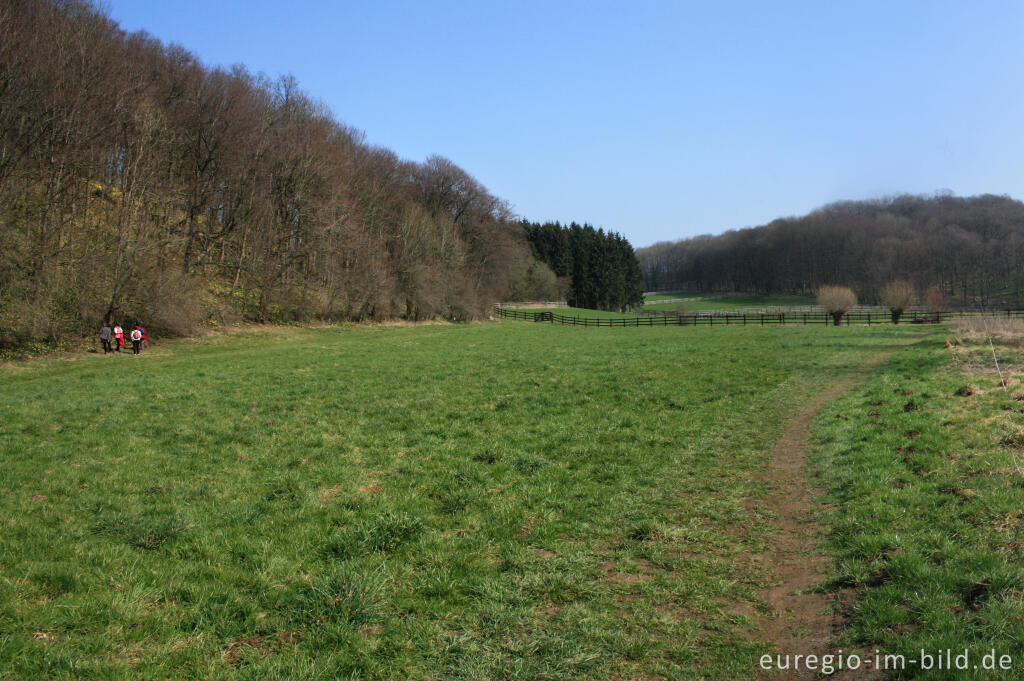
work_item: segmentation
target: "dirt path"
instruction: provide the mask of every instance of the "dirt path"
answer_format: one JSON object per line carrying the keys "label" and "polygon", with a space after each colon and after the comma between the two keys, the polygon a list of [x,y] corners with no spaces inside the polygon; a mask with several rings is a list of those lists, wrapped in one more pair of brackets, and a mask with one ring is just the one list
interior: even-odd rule
{"label": "dirt path", "polygon": [[[823,528],[814,518],[820,507],[814,499],[822,493],[807,470],[807,437],[810,424],[824,406],[852,388],[899,349],[920,339],[915,339],[875,356],[855,372],[839,376],[831,386],[816,395],[803,406],[771,453],[769,469],[756,477],[769,485],[769,496],[761,502],[775,515],[778,532],[772,539],[773,549],[757,557],[775,571],[775,583],[760,594],[773,613],[759,619],[760,639],[774,646],[781,655],[835,654],[833,638],[842,628],[842,617],[830,611],[834,596],[830,594],[806,593],[807,589],[821,583],[826,578],[831,559],[823,550]],[[819,672],[799,671],[763,673],[762,678],[800,680],[822,678]],[[835,673],[830,679],[863,679],[880,678],[873,671],[861,669],[859,673]]]}

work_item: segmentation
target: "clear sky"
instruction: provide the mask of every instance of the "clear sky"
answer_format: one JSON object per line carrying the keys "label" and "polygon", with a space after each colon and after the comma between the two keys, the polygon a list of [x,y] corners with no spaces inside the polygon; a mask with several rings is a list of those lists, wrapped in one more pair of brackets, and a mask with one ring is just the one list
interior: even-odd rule
{"label": "clear sky", "polygon": [[948,189],[960,195],[995,193],[1024,198],[1024,1],[761,1],[755,2],[453,1],[174,0],[113,0],[103,5],[127,31],[144,29],[164,41],[181,44],[209,65],[245,64],[251,71],[295,76],[308,94],[327,103],[340,121],[366,132],[367,140],[415,161],[435,153],[453,160],[530,220],[584,221],[623,233],[635,245],[766,223],[775,217],[802,214],[831,201]]}

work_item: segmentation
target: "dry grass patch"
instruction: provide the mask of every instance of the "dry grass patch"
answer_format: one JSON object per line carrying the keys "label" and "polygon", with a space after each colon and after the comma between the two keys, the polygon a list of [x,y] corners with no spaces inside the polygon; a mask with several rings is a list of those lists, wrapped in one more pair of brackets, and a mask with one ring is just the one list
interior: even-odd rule
{"label": "dry grass patch", "polygon": [[338,484],[321,490],[318,494],[318,500],[321,504],[326,503],[338,495],[344,485]]}
{"label": "dry grass patch", "polygon": [[950,327],[952,331],[972,341],[985,342],[990,338],[994,341],[1003,344],[1024,347],[1024,319],[995,315],[981,315],[961,318],[953,322]]}

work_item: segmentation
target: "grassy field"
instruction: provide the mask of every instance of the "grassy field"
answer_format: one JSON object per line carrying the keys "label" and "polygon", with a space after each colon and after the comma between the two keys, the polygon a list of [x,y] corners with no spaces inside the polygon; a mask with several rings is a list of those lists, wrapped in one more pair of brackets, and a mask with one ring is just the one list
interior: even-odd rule
{"label": "grassy field", "polygon": [[[1003,391],[988,344],[948,348],[937,339],[895,356],[888,371],[832,404],[818,421],[813,437],[817,444],[816,467],[829,489],[829,504],[838,511],[830,519],[835,567],[827,587],[851,603],[846,613],[850,626],[840,642],[917,658],[920,650],[970,650],[970,670],[897,675],[893,678],[949,679],[1024,678],[1024,514],[1024,394],[1018,380],[1024,377],[1024,352],[1020,348],[998,347],[999,360],[1010,386]],[[1012,657],[1013,670],[979,675],[972,667],[990,650]]]}
{"label": "grassy field", "polygon": [[[682,310],[687,312],[724,311],[740,309],[770,307],[783,307],[814,304],[814,299],[791,296],[746,296],[726,294],[710,294],[702,297],[692,294],[655,294],[646,298],[648,302],[643,306],[645,310],[662,311]],[[564,315],[591,318],[616,318],[636,316],[636,312],[621,313],[570,307],[560,308],[530,308],[527,312],[546,311]],[[676,302],[660,303],[656,300],[672,299],[676,300],[684,297],[686,302]]]}
{"label": "grassy field", "polygon": [[[815,304],[815,300],[810,297],[776,295],[758,296],[735,294],[688,294],[684,293],[670,294],[652,294],[645,297],[645,309],[662,311],[680,309],[692,312],[753,308],[798,306]],[[686,302],[659,303],[658,300],[681,300]]]}
{"label": "grassy field", "polygon": [[659,293],[648,293],[644,295],[645,302],[646,301],[669,300],[683,297],[694,294],[668,292],[663,292]]}
{"label": "grassy field", "polygon": [[[766,645],[757,641],[751,614],[764,611],[758,592],[772,577],[746,557],[766,549],[774,531],[770,515],[756,509],[767,490],[753,478],[794,410],[835,376],[926,330],[902,327],[572,329],[538,324],[508,322],[481,325],[294,329],[167,344],[137,358],[90,356],[2,368],[0,587],[0,679],[42,678],[377,679],[745,679]],[[895,645],[902,632],[932,643],[962,631],[1019,642],[1019,555],[1012,555],[1021,488],[990,434],[944,455],[955,434],[931,435],[931,426],[968,428],[971,399],[1003,420],[1019,418],[1005,406],[1022,404],[996,395],[953,397],[961,377],[936,334],[894,359],[899,367],[841,401],[819,421],[817,463],[832,492],[836,574],[826,587],[861,595],[847,640]],[[998,448],[998,460],[969,455],[968,446]],[[970,603],[940,618],[953,595]],[[938,464],[967,468],[922,476]],[[895,440],[912,455],[892,457]],[[949,586],[946,599],[922,605]]]}
{"label": "grassy field", "polygon": [[554,307],[550,308],[531,308],[523,311],[530,313],[547,311],[552,313],[571,317],[573,316],[590,319],[599,318],[603,319],[612,318],[635,317],[636,313],[626,313],[570,307]]}

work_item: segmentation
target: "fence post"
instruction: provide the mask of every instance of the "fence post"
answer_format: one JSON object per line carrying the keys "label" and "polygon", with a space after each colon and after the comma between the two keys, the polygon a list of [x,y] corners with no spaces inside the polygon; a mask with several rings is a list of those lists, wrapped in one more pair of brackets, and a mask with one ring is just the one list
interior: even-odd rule
{"label": "fence post", "polygon": [[764,324],[764,313],[761,313],[760,316],[760,324],[763,328]]}

